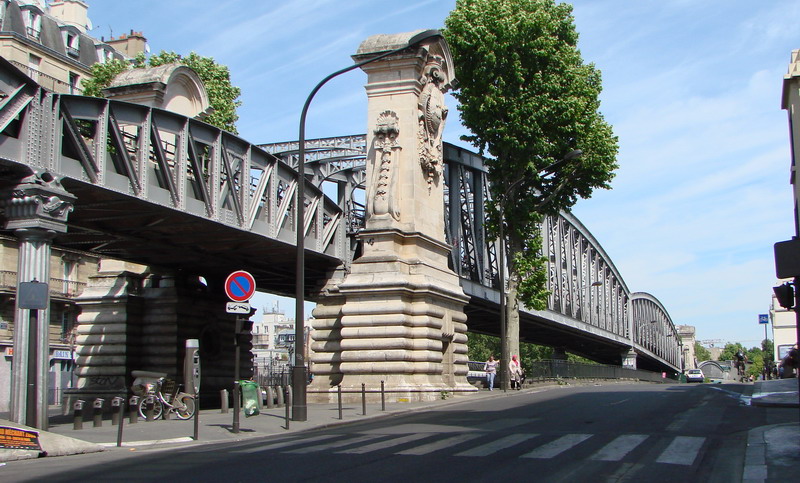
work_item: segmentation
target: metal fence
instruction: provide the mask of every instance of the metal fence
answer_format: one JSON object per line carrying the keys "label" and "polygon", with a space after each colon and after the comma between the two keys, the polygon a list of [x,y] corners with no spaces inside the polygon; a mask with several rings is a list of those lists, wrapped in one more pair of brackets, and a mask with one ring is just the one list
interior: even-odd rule
{"label": "metal fence", "polygon": [[[531,382],[566,379],[624,379],[663,383],[664,382],[678,382],[674,375],[618,366],[597,364],[580,363],[563,360],[542,360],[540,361],[532,361],[529,366],[525,368],[525,377],[527,382]],[[485,379],[485,373],[483,373],[485,362],[470,361],[468,378],[474,381],[478,379]],[[495,382],[495,386],[499,386],[500,371],[498,369],[498,378]]]}
{"label": "metal fence", "polygon": [[655,382],[675,382],[674,378],[667,377],[666,374],[618,366],[571,362],[563,360],[544,360],[542,361],[533,361],[530,372],[526,374],[526,380],[580,379],[628,379]]}
{"label": "metal fence", "polygon": [[291,380],[291,370],[288,361],[282,361],[269,358],[255,358],[253,367],[254,373],[253,378],[261,387],[272,386],[286,386],[290,384]]}

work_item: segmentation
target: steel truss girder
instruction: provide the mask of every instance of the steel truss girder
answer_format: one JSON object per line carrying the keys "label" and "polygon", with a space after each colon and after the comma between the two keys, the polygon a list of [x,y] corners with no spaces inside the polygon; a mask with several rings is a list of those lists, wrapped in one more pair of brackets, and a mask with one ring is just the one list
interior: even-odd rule
{"label": "steel truss girder", "polygon": [[[296,203],[295,190],[286,189],[297,183],[297,172],[270,153],[232,134],[196,120],[158,109],[111,100],[50,93],[4,65],[0,67],[0,84],[14,85],[13,95],[0,103],[0,121],[19,120],[20,129],[2,131],[3,143],[0,147],[0,158],[24,168],[47,170],[58,176],[119,194],[290,243],[294,238],[295,224],[288,221]],[[348,255],[345,220],[341,209],[308,180],[304,203],[308,206],[303,226],[307,237],[306,246],[309,250],[343,259]]]}

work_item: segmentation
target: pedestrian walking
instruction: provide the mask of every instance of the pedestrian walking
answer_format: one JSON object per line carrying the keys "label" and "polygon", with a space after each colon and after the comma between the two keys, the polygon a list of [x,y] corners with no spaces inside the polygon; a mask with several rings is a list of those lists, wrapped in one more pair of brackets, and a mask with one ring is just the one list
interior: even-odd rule
{"label": "pedestrian walking", "polygon": [[486,361],[484,369],[485,369],[487,376],[488,389],[491,391],[493,390],[494,383],[496,376],[498,361],[494,359],[493,355],[490,355],[489,359]]}
{"label": "pedestrian walking", "polygon": [[520,362],[517,355],[513,355],[511,361],[509,361],[509,370],[511,386],[512,389],[521,389],[521,381],[522,371]]}

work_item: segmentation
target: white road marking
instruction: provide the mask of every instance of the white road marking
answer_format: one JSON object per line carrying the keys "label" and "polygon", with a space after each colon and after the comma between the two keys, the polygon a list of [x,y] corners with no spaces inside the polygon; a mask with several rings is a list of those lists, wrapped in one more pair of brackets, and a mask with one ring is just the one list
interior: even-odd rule
{"label": "white road marking", "polygon": [[431,436],[431,433],[423,433],[419,434],[413,434],[395,438],[356,448],[341,451],[337,453],[352,454],[362,454],[383,449],[389,448],[408,442],[413,441]]}
{"label": "white road marking", "polygon": [[588,459],[602,461],[619,461],[640,444],[648,438],[649,435],[633,434],[623,435],[616,438],[593,455]]}
{"label": "white road marking", "polygon": [[662,453],[656,461],[658,463],[662,463],[684,465],[688,466],[692,465],[697,455],[705,440],[704,437],[677,436],[672,442]]}
{"label": "white road marking", "polygon": [[284,453],[303,454],[337,448],[365,442],[376,439],[381,437],[383,435],[365,435],[343,440],[320,444],[286,451]]}
{"label": "white road marking", "polygon": [[513,434],[474,448],[455,454],[455,456],[463,456],[476,457],[487,456],[520,443],[538,436],[538,434],[529,433],[527,434]]}
{"label": "white road marking", "polygon": [[238,451],[233,451],[236,453],[254,453],[286,447],[306,443],[314,442],[332,438],[339,435],[334,434],[327,435],[324,435],[301,439],[281,442]]}
{"label": "white road marking", "polygon": [[540,447],[528,453],[520,456],[524,458],[534,458],[543,459],[552,458],[569,449],[570,449],[593,436],[590,434],[569,434],[562,437]]}
{"label": "white road marking", "polygon": [[424,455],[468,441],[483,436],[480,434],[461,434],[422,445],[395,453],[395,454],[410,455]]}

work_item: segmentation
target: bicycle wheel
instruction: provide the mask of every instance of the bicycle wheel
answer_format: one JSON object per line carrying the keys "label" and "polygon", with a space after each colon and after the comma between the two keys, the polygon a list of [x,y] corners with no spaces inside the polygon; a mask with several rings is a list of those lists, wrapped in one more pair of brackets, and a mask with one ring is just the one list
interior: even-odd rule
{"label": "bicycle wheel", "polygon": [[183,420],[190,419],[194,415],[195,411],[195,402],[193,397],[187,394],[182,394],[184,395],[179,396],[175,402],[174,408],[177,418]]}
{"label": "bicycle wheel", "polygon": [[[163,405],[159,398],[155,398],[153,408],[153,420],[160,419],[163,413]],[[148,418],[147,417],[146,407],[147,408],[146,400],[142,400],[139,406],[139,415],[144,419]]]}

